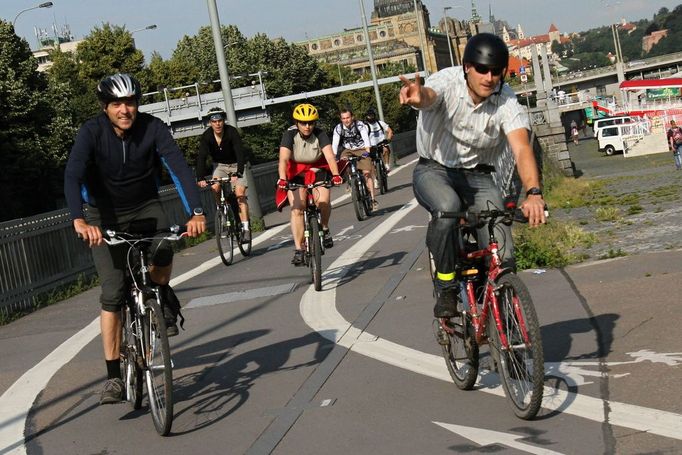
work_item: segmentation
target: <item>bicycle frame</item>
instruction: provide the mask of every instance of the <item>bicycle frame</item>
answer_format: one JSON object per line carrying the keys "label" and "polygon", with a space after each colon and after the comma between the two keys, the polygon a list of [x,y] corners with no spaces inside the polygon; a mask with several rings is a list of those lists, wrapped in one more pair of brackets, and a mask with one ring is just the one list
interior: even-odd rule
{"label": "bicycle frame", "polygon": [[[495,225],[500,222],[512,222],[509,211],[505,212],[493,210],[488,212],[491,216],[487,223],[489,239],[487,247],[470,252],[462,251],[455,269],[459,269],[460,281],[466,285],[460,292],[465,311],[469,313],[477,344],[481,345],[487,343],[487,323],[489,314],[491,311],[499,334],[502,349],[508,350],[510,345],[502,326],[497,296],[499,291],[494,284],[499,276],[510,271],[503,267],[499,254],[499,243],[496,238],[494,232]],[[474,267],[467,267],[466,261],[474,261],[483,262],[489,256],[489,266],[485,274],[486,280],[483,296],[477,298],[474,280],[480,271]],[[518,301],[514,300],[514,310],[519,321],[523,337],[524,343],[531,344]],[[446,324],[444,320],[440,320],[440,326],[452,335],[452,328]],[[457,235],[461,237],[464,225],[460,224],[457,228]],[[440,215],[450,217],[451,214],[443,213]],[[461,218],[466,219],[467,214],[462,214]],[[502,221],[496,221],[503,216]]]}

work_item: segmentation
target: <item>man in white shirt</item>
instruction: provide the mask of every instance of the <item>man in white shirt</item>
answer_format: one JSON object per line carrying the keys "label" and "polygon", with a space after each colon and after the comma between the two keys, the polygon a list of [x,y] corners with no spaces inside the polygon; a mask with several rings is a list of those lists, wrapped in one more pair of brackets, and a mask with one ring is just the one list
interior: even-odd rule
{"label": "man in white shirt", "polygon": [[[369,140],[371,146],[375,146],[385,140],[389,142],[392,140],[393,135],[393,131],[388,124],[378,119],[376,111],[372,108],[369,108],[365,115],[365,120],[369,130]],[[387,144],[383,146],[382,157],[387,172],[390,172],[390,164],[389,160],[390,156],[390,149]]]}
{"label": "man in white shirt", "polygon": [[363,158],[358,161],[358,169],[363,172],[372,200],[374,210],[378,209],[378,203],[375,198],[374,177],[374,167],[369,157],[370,148],[369,131],[367,126],[364,122],[356,120],[351,109],[345,108],[340,111],[340,123],[335,126],[333,133],[332,148],[337,154],[337,158],[343,159],[349,156],[360,156]]}
{"label": "man in white shirt", "polygon": [[[514,92],[504,83],[509,57],[507,46],[499,37],[488,33],[482,33],[470,38],[465,49],[462,67],[447,68],[436,73],[422,86],[418,75],[413,82],[401,75],[400,102],[420,110],[417,131],[417,147],[420,158],[413,175],[413,189],[418,202],[433,214],[440,211],[455,212],[467,209],[478,211],[487,209],[491,206],[503,208],[502,194],[492,179],[493,165],[508,145],[512,150],[520,178],[527,192],[526,198],[521,207],[532,227],[545,222],[544,207],[538,169],[528,135],[529,126],[526,114],[516,99]],[[452,233],[459,220],[433,216],[428,228],[426,242],[435,259],[436,273],[434,284],[436,294],[435,317],[453,317],[456,312],[456,296],[458,288],[454,273],[456,246]],[[513,247],[510,227],[500,224],[500,254],[506,264],[513,267]],[[487,229],[478,229],[479,246],[487,246]]]}

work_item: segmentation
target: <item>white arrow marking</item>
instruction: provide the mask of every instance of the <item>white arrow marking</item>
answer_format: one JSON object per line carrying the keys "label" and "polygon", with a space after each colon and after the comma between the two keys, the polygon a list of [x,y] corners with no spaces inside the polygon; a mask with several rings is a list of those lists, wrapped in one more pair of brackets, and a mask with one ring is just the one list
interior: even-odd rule
{"label": "white arrow marking", "polygon": [[424,228],[427,226],[421,225],[411,225],[403,227],[394,229],[389,233],[394,234],[404,232],[411,232],[417,228]]}
{"label": "white arrow marking", "polygon": [[352,225],[350,226],[345,228],[338,232],[337,236],[342,236],[346,234],[346,232],[350,231],[354,229],[354,225]]}
{"label": "white arrow marking", "polygon": [[[323,275],[323,290],[317,293],[312,286],[303,295],[300,304],[300,312],[305,322],[322,336],[353,351],[403,369],[446,381],[452,382],[442,357],[426,353],[394,343],[353,327],[336,309],[336,286],[343,277],[348,274],[365,253],[418,204],[413,199],[335,260]],[[617,402],[609,401],[608,419],[611,424],[672,438],[682,441],[682,415],[676,413]],[[569,392],[545,386],[542,406],[547,409],[573,415],[598,422],[603,422],[606,403],[601,399]],[[477,381],[481,391],[504,397],[504,393],[495,374],[482,370]],[[367,339],[375,340],[368,344]]]}
{"label": "white arrow marking", "polygon": [[525,443],[518,442],[517,440],[528,436],[520,436],[512,434],[483,429],[452,424],[437,422],[432,422],[473,442],[481,446],[486,446],[495,444],[499,444],[534,454],[543,455],[561,455],[561,453],[546,449],[542,449]]}

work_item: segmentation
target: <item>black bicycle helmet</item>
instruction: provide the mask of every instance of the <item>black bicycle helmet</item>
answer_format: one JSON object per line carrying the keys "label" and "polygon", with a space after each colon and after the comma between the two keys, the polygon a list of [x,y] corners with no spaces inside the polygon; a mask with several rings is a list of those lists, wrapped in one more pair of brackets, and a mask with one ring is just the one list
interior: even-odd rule
{"label": "black bicycle helmet", "polygon": [[492,68],[506,69],[508,67],[509,53],[507,46],[502,39],[495,35],[490,33],[479,33],[467,41],[462,60],[463,64],[480,64]]}
{"label": "black bicycle helmet", "polygon": [[375,109],[371,107],[366,111],[365,118],[368,119],[373,118],[371,119],[376,119],[377,115],[377,113]]}
{"label": "black bicycle helmet", "polygon": [[120,73],[103,78],[98,85],[96,90],[98,99],[105,104],[119,99],[128,98],[134,98],[139,103],[142,93],[140,83],[132,76],[128,74]]}

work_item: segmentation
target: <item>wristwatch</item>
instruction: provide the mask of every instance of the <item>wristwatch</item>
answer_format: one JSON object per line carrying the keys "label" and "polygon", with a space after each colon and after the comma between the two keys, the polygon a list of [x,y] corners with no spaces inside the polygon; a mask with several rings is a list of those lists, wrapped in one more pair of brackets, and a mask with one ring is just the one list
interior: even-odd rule
{"label": "wristwatch", "polygon": [[526,196],[535,195],[542,196],[542,194],[543,194],[541,189],[537,187],[532,187],[526,192]]}
{"label": "wristwatch", "polygon": [[202,208],[200,207],[198,208],[194,208],[192,214],[193,212],[193,216],[203,216],[204,214],[204,212]]}

